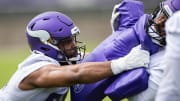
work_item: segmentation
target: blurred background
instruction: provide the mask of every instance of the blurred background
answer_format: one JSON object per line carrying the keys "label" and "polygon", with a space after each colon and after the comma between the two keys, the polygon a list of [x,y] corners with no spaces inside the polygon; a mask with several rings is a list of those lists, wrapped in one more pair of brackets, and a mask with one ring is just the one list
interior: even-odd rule
{"label": "blurred background", "polygon": [[[36,15],[41,12],[48,11],[59,11],[64,13],[71,17],[74,21],[76,25],[80,28],[81,32],[80,38],[88,44],[92,44],[94,45],[89,47],[93,47],[96,45],[101,41],[108,35],[111,33],[110,23],[110,19],[113,6],[121,1],[119,0],[0,0],[0,48],[3,49],[13,49],[12,52],[16,47],[17,49],[22,48],[22,49],[27,46],[26,40],[24,32],[25,32],[25,28],[28,22]],[[157,6],[160,0],[141,0],[144,2],[145,6],[145,11],[147,12],[151,10]]]}
{"label": "blurred background", "polygon": [[[76,25],[80,28],[81,32],[80,37],[79,35],[80,40],[81,40],[87,43],[88,51],[90,51],[111,33],[110,21],[111,15],[112,10],[114,5],[120,2],[122,0],[0,0],[0,56],[0,88],[4,85],[12,74],[17,68],[18,63],[22,61],[29,53],[29,48],[26,41],[25,34],[25,29],[27,24],[33,17],[39,13],[46,11],[58,11],[62,12],[66,14],[73,19]],[[161,0],[141,0],[144,2],[145,10],[146,13],[150,12],[154,8],[156,7]]]}

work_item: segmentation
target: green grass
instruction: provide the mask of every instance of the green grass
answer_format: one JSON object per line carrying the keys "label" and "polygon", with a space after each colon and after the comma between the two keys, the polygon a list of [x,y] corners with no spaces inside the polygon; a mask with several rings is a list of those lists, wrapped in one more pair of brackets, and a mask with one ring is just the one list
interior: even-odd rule
{"label": "green grass", "polygon": [[28,50],[24,50],[23,52],[23,50],[19,51],[19,50],[8,49],[6,50],[1,50],[0,55],[0,80],[1,80],[0,84],[0,88],[7,83],[9,79],[16,70],[18,66],[18,64],[22,61],[23,61],[24,58],[27,57],[28,53],[29,55],[29,51]]}
{"label": "green grass", "polygon": [[[26,50],[18,49],[20,50],[8,49],[6,50],[1,50],[0,55],[1,59],[0,57],[0,88],[1,88],[5,85],[16,70],[18,66],[18,64],[24,60],[30,53],[28,49]],[[70,93],[68,93],[68,97],[67,95],[66,101],[70,101]],[[112,101],[107,97],[102,100],[104,101]],[[122,101],[129,101],[125,99],[125,100]]]}

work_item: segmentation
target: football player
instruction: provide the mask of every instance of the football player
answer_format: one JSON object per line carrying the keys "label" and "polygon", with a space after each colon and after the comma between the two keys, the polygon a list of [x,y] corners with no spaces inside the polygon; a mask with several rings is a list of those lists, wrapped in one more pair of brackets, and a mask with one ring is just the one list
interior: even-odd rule
{"label": "football player", "polygon": [[161,83],[160,84],[156,98],[156,100],[154,101],[179,101],[180,99],[180,79],[178,75],[179,75],[180,69],[180,55],[179,57],[180,49],[179,47],[180,43],[179,41],[180,37],[180,29],[179,31],[180,25],[180,11],[179,11],[176,13],[171,17],[168,20],[166,24],[166,32],[167,34],[166,39],[167,43],[166,50],[165,54],[166,68],[164,71],[164,76]]}
{"label": "football player", "polygon": [[[70,18],[61,12],[49,11],[50,12],[45,12],[38,15],[31,20],[27,26],[26,31],[26,35],[32,54],[28,57],[21,63],[19,65],[17,70],[11,78],[5,87],[0,90],[0,101],[51,101],[51,100],[62,101],[65,99],[60,97],[64,97],[68,90],[68,86],[79,83],[91,83],[120,73],[127,70],[140,67],[147,67],[149,62],[149,52],[145,50],[139,49],[142,47],[137,47],[133,49],[131,53],[124,57],[115,60],[104,62],[91,62],[79,64],[75,65],[75,63],[82,60],[85,50],[85,43],[78,41],[77,36],[80,32],[78,28]],[[58,93],[53,95],[49,95],[57,91]],[[49,98],[48,96],[52,97],[54,98]],[[133,63],[132,59],[135,60]],[[134,57],[139,57],[134,59]]]}
{"label": "football player", "polygon": [[[119,101],[119,100],[127,97],[131,101],[153,101],[155,97],[157,90],[163,76],[163,72],[165,68],[164,57],[164,48],[166,45],[165,36],[166,38],[165,27],[165,23],[170,16],[176,11],[180,10],[180,0],[169,0],[161,2],[155,10],[150,14],[142,14],[143,9],[142,2],[133,0],[124,0],[119,4],[114,6],[111,22],[112,27],[113,31],[111,35],[107,38],[90,53],[84,60],[85,62],[90,61],[105,61],[115,59],[127,55],[130,50],[137,45],[141,44],[143,49],[145,49],[149,51],[151,55],[150,65],[149,65],[148,69],[141,68],[122,73],[112,78],[106,79],[93,84],[83,85],[81,92],[77,92],[71,93],[74,100],[75,101],[80,98],[86,101],[93,101],[91,100],[101,101],[105,96],[109,96],[113,101]],[[72,91],[75,91],[76,86]],[[99,96],[95,95],[99,94]]]}
{"label": "football player", "polygon": [[[137,84],[134,80],[133,84],[129,83],[131,79],[129,78],[134,77],[133,75],[128,78],[128,76],[124,76],[124,78],[126,78],[127,83],[123,82],[126,80],[120,77],[116,80],[106,89],[105,93],[110,96],[113,100],[117,100],[120,98],[128,97],[130,101],[154,101],[159,85],[160,84],[163,77],[163,74],[166,68],[164,57],[166,43],[166,39],[165,24],[168,18],[172,16],[176,11],[180,10],[180,1],[178,0],[165,0],[167,1],[160,2],[159,6],[150,14],[145,14],[139,18],[139,19],[136,23],[132,28],[122,32],[112,43],[106,49],[107,53],[106,57],[110,59],[107,60],[113,59],[117,56],[121,56],[123,52],[118,51],[118,49],[121,50],[127,50],[131,48],[131,46],[135,45],[140,43],[143,47],[145,49],[149,50],[149,51],[151,55],[150,64],[147,70],[149,74],[149,78],[147,81],[148,85],[146,90],[142,92],[138,93],[136,92],[139,92],[135,89],[138,87],[140,88],[139,84]],[[144,79],[144,85],[147,84],[145,83],[146,79]],[[142,79],[143,75],[139,77]],[[139,79],[135,80],[138,82]]]}

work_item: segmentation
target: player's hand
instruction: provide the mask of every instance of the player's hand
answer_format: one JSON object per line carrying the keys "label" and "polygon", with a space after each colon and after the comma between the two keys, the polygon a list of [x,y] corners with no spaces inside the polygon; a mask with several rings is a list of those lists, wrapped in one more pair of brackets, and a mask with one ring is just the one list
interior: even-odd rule
{"label": "player's hand", "polygon": [[120,73],[124,71],[136,68],[143,67],[148,67],[150,60],[150,55],[148,51],[144,50],[142,50],[140,45],[135,47],[130,51],[130,53],[129,54],[125,56],[118,59],[114,60],[111,61],[111,68],[113,73],[116,74]]}
{"label": "player's hand", "polygon": [[121,3],[116,5],[115,5],[113,9],[111,18],[110,22],[112,30],[112,32],[116,31],[116,29],[117,31],[120,23],[119,19],[120,21],[119,15],[120,17],[120,13],[118,9],[120,7]]}

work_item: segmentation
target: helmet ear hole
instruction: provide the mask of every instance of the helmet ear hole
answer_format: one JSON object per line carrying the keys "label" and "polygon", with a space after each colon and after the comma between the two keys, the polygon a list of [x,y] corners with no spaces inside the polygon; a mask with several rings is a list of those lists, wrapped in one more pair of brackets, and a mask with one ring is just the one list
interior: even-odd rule
{"label": "helmet ear hole", "polygon": [[39,48],[44,51],[49,51],[50,49],[43,47]]}
{"label": "helmet ear hole", "polygon": [[31,27],[30,26],[31,30],[34,28],[35,24],[34,22]]}
{"label": "helmet ear hole", "polygon": [[42,20],[49,20],[51,18],[45,18]]}
{"label": "helmet ear hole", "polygon": [[57,31],[61,32],[62,30],[62,28],[61,28]]}

